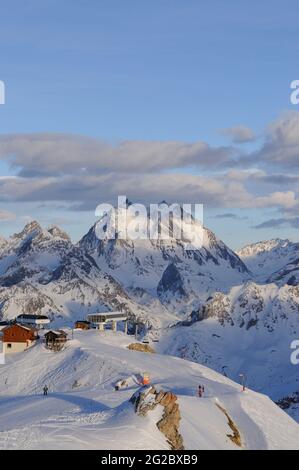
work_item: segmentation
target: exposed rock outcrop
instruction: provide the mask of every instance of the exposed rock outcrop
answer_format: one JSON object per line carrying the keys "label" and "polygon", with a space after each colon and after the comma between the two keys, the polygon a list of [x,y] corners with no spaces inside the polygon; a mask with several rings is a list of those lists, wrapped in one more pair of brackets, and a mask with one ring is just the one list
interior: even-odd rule
{"label": "exposed rock outcrop", "polygon": [[165,436],[172,450],[184,450],[183,439],[179,431],[179,425],[181,417],[176,395],[169,391],[159,391],[159,393],[154,386],[152,386],[145,388],[133,395],[130,401],[134,404],[136,413],[140,416],[145,416],[159,405],[164,407],[162,417],[157,423],[157,427]]}
{"label": "exposed rock outcrop", "polygon": [[183,281],[179,270],[174,263],[170,263],[167,267],[163,273],[162,277],[158,285],[157,290],[158,296],[161,297],[167,293],[171,295],[178,295],[183,298],[187,296],[183,286]]}
{"label": "exposed rock outcrop", "polygon": [[228,422],[228,424],[233,433],[234,434],[227,434],[227,437],[235,444],[239,447],[242,447],[242,442],[240,433],[236,425],[229,415],[227,411],[221,406],[218,404],[215,405],[224,413],[224,414],[227,418]]}
{"label": "exposed rock outcrop", "polygon": [[128,349],[141,352],[151,353],[155,353],[154,349],[150,346],[148,344],[138,343],[131,343],[128,347]]}
{"label": "exposed rock outcrop", "polygon": [[290,408],[290,407],[294,405],[299,404],[299,391],[291,395],[282,398],[276,402],[277,405],[284,410],[286,410]]}

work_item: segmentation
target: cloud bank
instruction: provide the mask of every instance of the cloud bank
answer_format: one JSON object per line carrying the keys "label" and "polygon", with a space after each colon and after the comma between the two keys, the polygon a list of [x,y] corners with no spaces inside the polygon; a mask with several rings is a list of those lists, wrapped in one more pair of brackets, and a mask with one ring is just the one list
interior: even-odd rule
{"label": "cloud bank", "polygon": [[[264,222],[278,226],[283,224],[282,220],[289,217],[291,213],[295,216],[298,209],[299,176],[296,172],[299,164],[299,112],[293,112],[284,115],[268,126],[258,149],[247,154],[237,146],[213,146],[203,141],[192,142],[170,141],[124,141],[112,143],[93,138],[63,134],[20,134],[0,136],[0,159],[8,165],[15,176],[0,176],[0,202],[33,202],[43,203],[57,201],[68,204],[73,210],[93,210],[101,202],[115,202],[117,195],[124,194],[131,199],[143,202],[175,201],[204,203],[207,207],[228,210],[218,218],[235,218],[232,209],[276,209],[279,214],[277,221]],[[253,132],[244,125],[224,130],[236,144],[255,139]],[[292,227],[297,226],[294,218]]]}

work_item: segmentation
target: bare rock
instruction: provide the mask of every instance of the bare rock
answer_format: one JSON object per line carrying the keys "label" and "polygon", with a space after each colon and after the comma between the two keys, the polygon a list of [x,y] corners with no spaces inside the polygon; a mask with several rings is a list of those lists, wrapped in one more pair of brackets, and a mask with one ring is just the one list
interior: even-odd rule
{"label": "bare rock", "polygon": [[157,391],[154,386],[149,386],[151,387],[144,388],[136,394],[134,394],[130,401],[134,404],[136,413],[140,416],[145,416],[159,405],[163,406],[163,416],[157,424],[158,429],[164,434],[172,450],[184,450],[183,439],[179,431],[179,425],[181,417],[176,395],[169,391]]}
{"label": "bare rock", "polygon": [[155,353],[154,349],[147,344],[139,343],[131,343],[128,347],[128,349],[141,352],[151,353]]}

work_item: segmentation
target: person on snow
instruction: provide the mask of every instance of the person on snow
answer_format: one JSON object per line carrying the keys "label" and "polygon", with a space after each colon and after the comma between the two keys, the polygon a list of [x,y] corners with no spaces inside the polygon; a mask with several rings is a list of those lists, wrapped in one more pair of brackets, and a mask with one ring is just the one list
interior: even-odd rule
{"label": "person on snow", "polygon": [[48,393],[48,388],[46,384],[43,388],[43,393],[45,397]]}
{"label": "person on snow", "polygon": [[203,386],[199,385],[198,390],[198,395],[201,399],[203,392],[202,387]]}

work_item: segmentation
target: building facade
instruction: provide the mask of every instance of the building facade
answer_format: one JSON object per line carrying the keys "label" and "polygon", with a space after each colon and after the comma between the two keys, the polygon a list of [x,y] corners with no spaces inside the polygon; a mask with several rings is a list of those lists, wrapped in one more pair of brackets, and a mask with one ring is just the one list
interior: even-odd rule
{"label": "building facade", "polygon": [[8,354],[13,353],[22,352],[29,348],[38,337],[37,331],[35,329],[27,327],[17,324],[13,324],[6,326],[2,327],[1,330],[0,341],[2,341],[2,349],[3,353]]}
{"label": "building facade", "polygon": [[50,331],[45,334],[45,340],[46,346],[48,349],[56,351],[60,351],[64,346],[67,340],[67,333],[62,330],[53,331],[55,330],[51,331]]}
{"label": "building facade", "polygon": [[40,329],[40,328],[44,328],[44,326],[49,324],[50,323],[50,319],[45,315],[22,314],[21,314],[16,319],[17,323],[28,326],[33,326]]}

